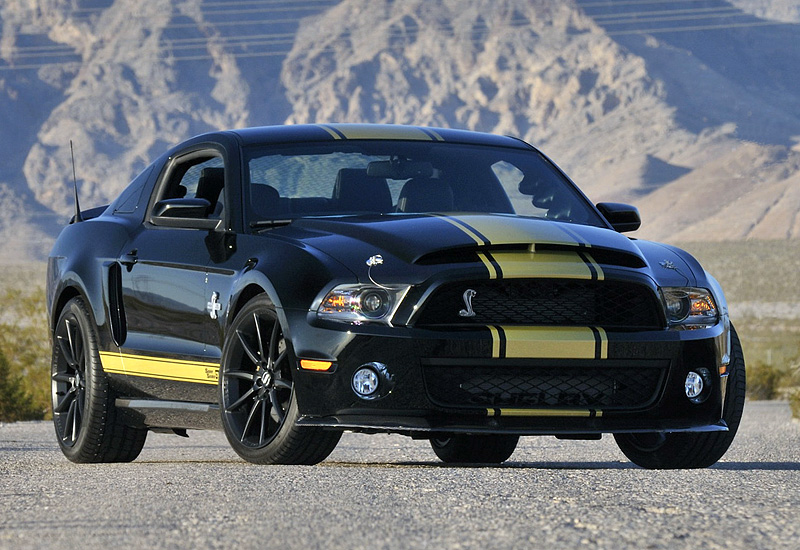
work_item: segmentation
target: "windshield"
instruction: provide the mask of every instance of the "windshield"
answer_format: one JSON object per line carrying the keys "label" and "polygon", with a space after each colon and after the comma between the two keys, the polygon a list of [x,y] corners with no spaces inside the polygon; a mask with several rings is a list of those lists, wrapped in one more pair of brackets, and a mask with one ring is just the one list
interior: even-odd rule
{"label": "windshield", "polygon": [[382,140],[294,144],[290,146],[249,147],[246,153],[248,200],[248,219],[251,224],[313,216],[370,215],[401,215],[411,213],[497,213],[549,219],[566,222],[607,227],[587,200],[550,162],[537,152],[509,148],[441,143]]}

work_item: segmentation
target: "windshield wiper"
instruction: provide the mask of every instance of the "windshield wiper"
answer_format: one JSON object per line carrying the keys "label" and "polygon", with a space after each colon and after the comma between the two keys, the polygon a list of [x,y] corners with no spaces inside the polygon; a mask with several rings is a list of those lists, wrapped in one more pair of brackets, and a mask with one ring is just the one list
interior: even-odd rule
{"label": "windshield wiper", "polygon": [[295,221],[294,219],[274,219],[270,220],[260,220],[249,223],[250,228],[257,229],[266,229],[285,226],[289,225]]}

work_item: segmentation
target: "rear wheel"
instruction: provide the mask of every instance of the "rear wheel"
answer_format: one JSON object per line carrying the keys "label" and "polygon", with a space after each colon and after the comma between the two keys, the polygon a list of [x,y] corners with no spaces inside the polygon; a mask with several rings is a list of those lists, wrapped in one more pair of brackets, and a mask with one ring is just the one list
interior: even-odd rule
{"label": "rear wheel", "polygon": [[634,463],[645,468],[658,469],[706,468],[717,462],[729,448],[736,434],[743,413],[746,389],[745,365],[741,346],[735,330],[731,326],[731,359],[722,419],[728,424],[729,432],[691,433],[661,433],[615,434],[615,439],[621,451]]}
{"label": "rear wheel", "polygon": [[220,399],[223,425],[226,436],[235,452],[249,462],[265,464],[314,464],[323,460],[332,452],[341,436],[341,432],[312,427],[299,427],[295,424],[299,417],[293,382],[293,369],[296,361],[290,344],[285,338],[274,308],[263,294],[248,302],[235,318],[228,332],[223,352],[220,380]]}
{"label": "rear wheel", "polygon": [[487,463],[498,464],[507,460],[513,454],[520,436],[502,435],[478,435],[444,434],[430,439],[431,445],[435,453],[444,463]]}
{"label": "rear wheel", "polygon": [[62,310],[54,330],[51,369],[51,392],[54,424],[58,442],[62,451],[69,460],[78,463],[109,462],[129,462],[136,458],[144,446],[147,430],[127,426],[120,417],[113,403],[114,397],[100,362],[95,328],[89,311],[83,299],[76,297],[69,301]]}

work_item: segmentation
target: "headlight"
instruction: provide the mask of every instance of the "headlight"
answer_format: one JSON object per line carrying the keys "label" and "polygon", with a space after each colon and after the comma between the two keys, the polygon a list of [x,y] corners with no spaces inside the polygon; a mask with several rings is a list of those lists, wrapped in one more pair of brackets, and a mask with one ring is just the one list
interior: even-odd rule
{"label": "headlight", "polygon": [[381,322],[389,325],[390,320],[408,289],[408,287],[380,287],[368,285],[339,285],[325,295],[320,304],[316,314],[321,318],[356,324],[367,322]]}
{"label": "headlight", "polygon": [[660,290],[668,322],[671,327],[699,328],[716,324],[719,318],[718,309],[710,292],[706,289],[686,287],[667,287]]}

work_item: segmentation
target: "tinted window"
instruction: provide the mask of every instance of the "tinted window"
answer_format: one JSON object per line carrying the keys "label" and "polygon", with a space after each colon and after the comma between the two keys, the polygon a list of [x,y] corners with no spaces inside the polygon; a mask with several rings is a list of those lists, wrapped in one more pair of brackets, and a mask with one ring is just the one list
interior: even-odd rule
{"label": "tinted window", "polygon": [[202,198],[208,200],[210,204],[208,218],[221,218],[224,210],[224,164],[222,158],[203,153],[187,155],[185,159],[178,159],[170,169],[167,180],[161,189],[160,195],[158,200],[188,198]]}
{"label": "tinted window", "polygon": [[467,212],[512,214],[606,227],[590,204],[550,162],[537,152],[497,147],[486,147],[443,143],[386,141],[352,141],[344,143],[299,144],[295,146],[252,148],[246,154],[250,221],[311,216],[373,213],[388,214],[443,212]]}

